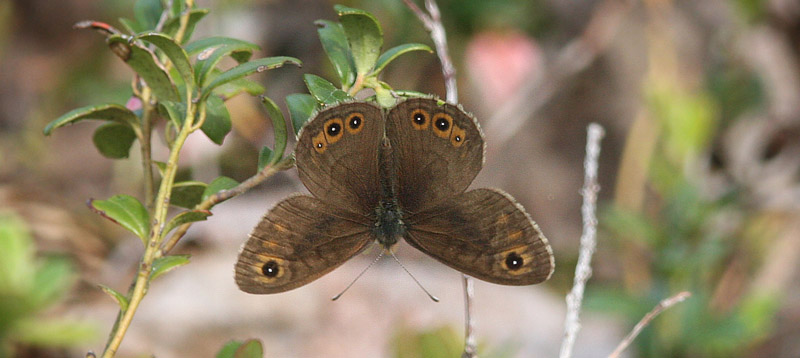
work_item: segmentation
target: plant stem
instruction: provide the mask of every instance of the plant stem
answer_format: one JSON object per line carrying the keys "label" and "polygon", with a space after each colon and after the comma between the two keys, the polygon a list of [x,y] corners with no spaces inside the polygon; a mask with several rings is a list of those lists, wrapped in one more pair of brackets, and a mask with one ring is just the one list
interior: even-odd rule
{"label": "plant stem", "polygon": [[142,165],[144,172],[143,176],[145,196],[145,204],[148,210],[152,210],[154,206],[154,179],[152,165],[151,134],[152,134],[152,116],[154,109],[150,102],[152,93],[150,87],[144,87],[141,93],[142,109],[143,111],[141,123],[140,147],[142,159]]}
{"label": "plant stem", "polygon": [[[237,196],[251,189],[276,173],[288,169],[292,167],[294,163],[292,157],[288,157],[273,165],[269,165],[265,167],[259,172],[241,183],[237,186],[231,189],[218,192],[197,205],[194,210],[207,210],[222,202]],[[161,249],[156,255],[160,257],[168,254],[189,229],[192,223],[188,223],[180,226],[175,230],[168,240],[165,241]]]}

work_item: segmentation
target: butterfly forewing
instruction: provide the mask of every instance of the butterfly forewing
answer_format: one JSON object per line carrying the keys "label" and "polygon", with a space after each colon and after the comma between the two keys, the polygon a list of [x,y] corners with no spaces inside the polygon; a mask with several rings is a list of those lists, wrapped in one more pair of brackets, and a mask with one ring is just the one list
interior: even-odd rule
{"label": "butterfly forewing", "polygon": [[245,292],[261,294],[283,292],[306,284],[331,271],[364,249],[374,238],[369,226],[352,220],[349,213],[342,213],[313,197],[305,195],[296,195],[281,201],[269,212],[253,230],[249,239],[242,249],[236,265],[235,276],[237,285]]}
{"label": "butterfly forewing", "polygon": [[383,135],[384,120],[380,109],[373,104],[361,102],[330,106],[319,112],[301,130],[295,152],[297,169],[300,179],[312,195],[330,205],[363,217],[372,214],[379,200],[380,186],[378,163],[378,151]]}
{"label": "butterfly forewing", "polygon": [[389,111],[386,122],[386,135],[391,143],[397,175],[397,197],[406,212],[418,212],[461,193],[467,188],[482,167],[484,146],[482,134],[474,119],[456,106],[442,103],[428,98],[412,98],[400,103]]}
{"label": "butterfly forewing", "polygon": [[406,239],[410,244],[440,261],[468,275],[490,282],[508,285],[527,285],[543,282],[549,278],[554,268],[553,256],[548,241],[523,209],[508,195],[500,191],[491,189],[477,189],[459,195],[423,212],[417,213],[406,220],[408,227]]}

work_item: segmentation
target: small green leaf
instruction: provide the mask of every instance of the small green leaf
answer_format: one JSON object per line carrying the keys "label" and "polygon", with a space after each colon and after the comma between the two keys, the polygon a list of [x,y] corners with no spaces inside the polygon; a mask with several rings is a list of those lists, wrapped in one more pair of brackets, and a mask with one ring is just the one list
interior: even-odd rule
{"label": "small green leaf", "polygon": [[207,186],[205,183],[197,181],[185,181],[183,182],[175,183],[171,192],[170,204],[176,206],[191,209],[201,202],[202,195]]}
{"label": "small green leaf", "polygon": [[258,170],[259,172],[263,170],[268,164],[270,164],[272,157],[272,151],[269,147],[265,146],[260,150],[259,154],[258,163]]}
{"label": "small green leaf", "polygon": [[100,284],[97,285],[113,299],[117,302],[120,307],[120,310],[124,312],[127,310],[129,303],[128,299],[124,295],[117,291],[107,286]]}
{"label": "small green leaf", "polygon": [[209,96],[206,102],[206,117],[201,127],[204,134],[215,143],[219,145],[223,143],[225,137],[231,130],[232,126],[229,112],[221,98],[217,96]]}
{"label": "small green leaf", "polygon": [[389,84],[383,85],[386,83],[381,82],[379,85],[373,88],[376,93],[376,99],[379,105],[384,108],[388,108],[392,107],[396,104],[397,100],[395,98],[392,94],[391,88],[387,88]]}
{"label": "small green leaf", "polygon": [[176,128],[180,128],[184,121],[186,114],[186,108],[185,104],[181,102],[167,101],[160,101],[159,111],[161,115],[167,117],[173,124]]}
{"label": "small green leaf", "polygon": [[114,53],[124,60],[151,88],[159,100],[179,101],[178,94],[174,85],[167,72],[159,62],[153,52],[139,44],[135,42],[130,42],[126,36],[118,35],[113,35],[107,38],[107,43]]}
{"label": "small green leaf", "polygon": [[160,33],[146,33],[137,36],[137,38],[142,39],[151,43],[160,49],[171,61],[183,80],[185,84],[194,85],[194,74],[187,53],[172,38]]}
{"label": "small green leaf", "polygon": [[[207,9],[193,9],[189,11],[189,17],[181,44],[186,43],[191,37],[197,23],[208,14],[209,10]],[[166,21],[162,32],[167,34],[172,37],[175,36],[180,26],[180,16],[174,17]]]}
{"label": "small green leaf", "polygon": [[274,134],[274,147],[272,159],[269,164],[276,164],[283,156],[287,142],[287,125],[284,117],[281,111],[278,107],[276,103],[266,96],[262,96],[261,99],[262,103],[265,107],[272,122]]}
{"label": "small green leaf", "polygon": [[420,92],[408,90],[397,90],[393,91],[399,96],[407,98],[412,98],[431,97],[429,96],[431,95]]}
{"label": "small green leaf", "polygon": [[241,346],[243,342],[239,341],[229,341],[220,349],[216,355],[216,358],[234,358],[234,355],[239,346]]}
{"label": "small green leaf", "polygon": [[106,123],[96,129],[92,138],[94,144],[101,154],[108,158],[115,159],[128,158],[131,146],[136,139],[136,135],[129,125],[116,123]]}
{"label": "small green leaf", "polygon": [[247,61],[257,47],[249,43],[245,42],[243,43],[236,43],[220,45],[216,47],[212,47],[207,49],[200,54],[195,65],[195,74],[198,80],[198,84],[202,86],[206,84],[210,81],[210,75],[212,70],[214,70],[223,57],[229,55],[234,58],[242,59],[241,63]]}
{"label": "small green leaf", "polygon": [[[185,46],[186,52],[190,55],[195,55],[213,47],[219,47],[229,45],[246,49],[245,52],[252,54],[252,52],[260,50],[259,46],[250,42],[238,39],[226,37],[209,37],[207,38],[199,39]],[[243,60],[247,62],[247,59]]]}
{"label": "small green leaf", "polygon": [[249,339],[241,344],[236,350],[233,356],[235,358],[263,358],[263,348],[260,341],[253,339]]}
{"label": "small green leaf", "polygon": [[213,214],[207,210],[189,210],[180,213],[173,217],[167,224],[162,232],[162,238],[169,234],[175,228],[184,224],[193,222],[204,221]]}
{"label": "small green leaf", "polygon": [[347,93],[337,88],[330,82],[321,77],[311,74],[305,74],[303,77],[311,95],[320,103],[325,104],[333,104],[346,100],[353,99]]}
{"label": "small green leaf", "polygon": [[147,30],[155,29],[163,10],[161,0],[137,0],[134,5],[134,12],[135,18],[139,26]]}
{"label": "small green leaf", "polygon": [[382,71],[388,64],[396,58],[403,54],[414,51],[426,51],[433,54],[433,50],[429,47],[427,45],[414,43],[396,46],[388,50],[379,57],[376,64],[374,69],[370,75],[376,75]]}
{"label": "small green leaf", "polygon": [[335,4],[334,8],[338,14],[351,49],[354,62],[357,74],[361,76],[365,76],[372,71],[379,56],[383,41],[382,34],[382,30],[376,18],[371,14],[362,10]]}
{"label": "small green leaf", "polygon": [[127,195],[116,195],[106,200],[91,200],[87,203],[94,211],[108,219],[117,223],[138,236],[146,244],[148,238],[150,218],[146,208],[134,197]]}
{"label": "small green leaf", "polygon": [[217,87],[212,93],[225,99],[229,99],[244,92],[254,96],[262,94],[266,91],[265,87],[255,81],[245,78],[240,78]]}
{"label": "small green leaf", "polygon": [[342,25],[339,23],[323,20],[319,20],[315,22],[321,43],[325,52],[332,63],[336,71],[342,87],[348,87],[352,85],[355,80],[355,68],[349,44]]}
{"label": "small green leaf", "polygon": [[119,21],[123,26],[130,34],[134,34],[139,33],[145,31],[145,29],[136,21],[131,19],[125,18],[118,18]]}
{"label": "small green leaf", "polygon": [[103,105],[93,105],[79,108],[71,111],[51,122],[44,128],[44,134],[49,135],[57,128],[72,124],[82,120],[100,120],[111,121],[119,123],[126,124],[133,126],[138,126],[138,117],[131,111],[123,106],[116,104],[105,104]]}
{"label": "small green leaf", "polygon": [[301,61],[291,57],[269,57],[255,60],[241,64],[224,72],[212,80],[207,86],[202,89],[201,100],[206,98],[210,94],[212,90],[221,85],[235,80],[257,72],[261,72],[280,67],[287,63],[299,66],[301,65]]}
{"label": "small green leaf", "polygon": [[164,274],[178,267],[189,263],[190,255],[187,254],[183,255],[174,255],[159,257],[154,260],[150,277],[151,281]]}
{"label": "small green leaf", "polygon": [[153,161],[153,162],[156,166],[158,170],[160,175],[163,177],[166,170],[166,164],[165,162],[157,161]]}
{"label": "small green leaf", "polygon": [[295,134],[298,134],[303,125],[307,122],[311,115],[317,108],[317,103],[313,96],[306,94],[289,94],[285,99],[289,111]]}
{"label": "small green leaf", "polygon": [[202,201],[206,200],[211,196],[223,190],[226,190],[234,188],[240,184],[239,182],[231,178],[223,176],[219,176],[221,177],[216,178],[210,182],[204,191],[202,195]]}
{"label": "small green leaf", "polygon": [[41,267],[36,270],[33,281],[34,288],[26,298],[27,303],[32,307],[43,308],[48,306],[56,302],[63,297],[74,283],[77,278],[74,271],[73,266],[69,260],[65,258],[53,257],[44,261]]}

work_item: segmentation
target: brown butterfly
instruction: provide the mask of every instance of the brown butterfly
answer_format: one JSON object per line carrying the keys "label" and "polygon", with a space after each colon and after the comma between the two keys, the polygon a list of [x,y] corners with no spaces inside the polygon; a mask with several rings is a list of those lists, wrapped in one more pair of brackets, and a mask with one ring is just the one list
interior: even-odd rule
{"label": "brown butterfly", "polygon": [[320,111],[301,129],[295,153],[299,177],[311,194],[290,196],[279,203],[263,217],[242,249],[235,270],[236,282],[241,290],[259,294],[283,292],[307,284],[336,268],[374,242],[389,250],[402,238],[411,245],[449,266],[466,274],[489,282],[508,285],[527,285],[547,281],[554,269],[554,259],[547,240],[522,207],[509,194],[493,189],[466,190],[483,165],[484,141],[477,122],[457,106],[429,98],[413,98],[401,102],[387,111],[369,102],[352,102],[330,106]]}

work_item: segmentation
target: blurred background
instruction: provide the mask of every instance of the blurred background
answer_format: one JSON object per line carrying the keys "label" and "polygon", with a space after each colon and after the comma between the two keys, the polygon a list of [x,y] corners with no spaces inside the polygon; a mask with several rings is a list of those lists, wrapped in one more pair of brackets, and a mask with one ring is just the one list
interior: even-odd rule
{"label": "blurred background", "polygon": [[[599,239],[574,356],[605,357],[645,313],[666,297],[687,289],[694,296],[655,319],[626,353],[628,357],[800,357],[800,99],[800,3],[796,0],[582,0],[439,0],[457,75],[462,105],[478,117],[487,136],[487,161],[474,186],[502,187],[521,202],[549,239],[556,257],[556,272],[549,282],[533,287],[504,287],[476,281],[477,336],[482,357],[556,357],[563,333],[564,297],[571,287],[581,231],[580,205],[586,125],[595,121],[606,128],[600,161]],[[112,161],[101,156],[89,140],[98,123],[87,122],[65,128],[46,138],[41,131],[47,123],[74,108],[91,104],[129,101],[132,71],[114,56],[97,33],[72,29],[73,23],[90,18],[118,26],[118,17],[132,17],[133,1],[0,0],[0,350],[22,357],[74,357],[102,349],[118,306],[96,286],[100,284],[125,292],[136,270],[142,247],[137,238],[88,210],[85,200],[122,193],[142,197],[141,170],[135,148],[130,159]],[[192,262],[159,279],[151,287],[121,347],[119,357],[211,357],[230,339],[260,338],[267,357],[456,357],[463,347],[461,275],[403,244],[396,255],[442,303],[432,303],[394,261],[385,259],[364,275],[340,301],[330,302],[375,256],[371,250],[310,285],[280,295],[256,296],[239,292],[232,279],[238,249],[263,213],[288,194],[304,190],[293,169],[274,176],[258,188],[216,207],[208,221],[195,224],[174,252],[192,254]],[[334,80],[333,69],[321,47],[313,20],[337,20],[330,1],[198,0],[198,5],[212,11],[198,26],[193,38],[228,36],[252,41],[263,48],[255,57],[294,56],[305,62],[302,68],[284,68],[251,77],[267,87],[267,95],[283,106],[286,94],[306,92],[301,75],[310,72]],[[239,96],[227,102],[235,129],[219,147],[200,134],[189,140],[182,161],[193,178],[206,181],[222,174],[242,181],[255,173],[259,147],[270,143],[273,131],[256,97]],[[400,0],[344,0],[336,2],[372,12],[383,25],[385,49],[410,41],[433,45],[420,23]],[[445,95],[437,56],[417,51],[399,58],[386,69],[382,79],[396,88]],[[154,157],[164,159],[163,139]]]}

